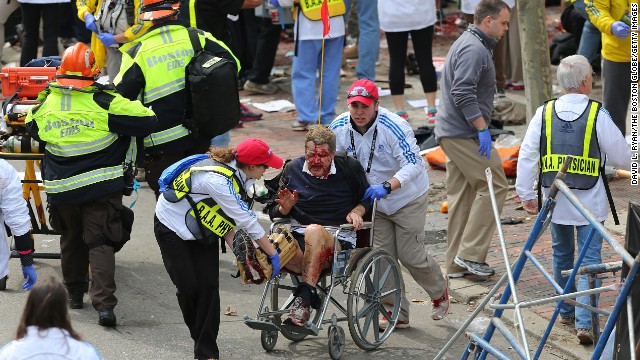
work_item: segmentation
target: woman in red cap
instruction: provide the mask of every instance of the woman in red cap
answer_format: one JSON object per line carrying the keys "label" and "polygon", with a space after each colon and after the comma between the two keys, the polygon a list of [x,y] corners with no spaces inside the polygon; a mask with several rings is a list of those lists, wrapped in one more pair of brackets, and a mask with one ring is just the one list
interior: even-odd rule
{"label": "woman in red cap", "polygon": [[279,273],[279,255],[269,243],[268,237],[250,208],[250,200],[247,191],[264,173],[269,167],[278,168],[283,167],[283,160],[274,154],[266,143],[258,139],[250,138],[240,143],[234,148],[225,149],[212,147],[207,155],[193,156],[180,162],[184,164],[191,160],[192,165],[187,167],[172,180],[170,185],[160,196],[157,202],[154,223],[154,230],[166,270],[177,289],[177,298],[186,324],[195,343],[194,354],[196,359],[219,358],[219,350],[216,341],[220,322],[219,267],[218,241],[223,238],[231,248],[235,228],[243,229],[270,257],[274,270],[273,278]]}

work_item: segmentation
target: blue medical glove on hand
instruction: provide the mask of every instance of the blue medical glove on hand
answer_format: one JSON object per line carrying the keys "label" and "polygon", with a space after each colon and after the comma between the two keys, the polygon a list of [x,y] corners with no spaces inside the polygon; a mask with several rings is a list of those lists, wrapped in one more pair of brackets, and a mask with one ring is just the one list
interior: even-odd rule
{"label": "blue medical glove on hand", "polygon": [[611,33],[615,36],[621,39],[623,39],[627,38],[630,34],[630,26],[625,23],[621,21],[615,21],[611,26]]}
{"label": "blue medical glove on hand", "polygon": [[278,7],[281,5],[279,4],[278,0],[269,0],[269,2],[272,6],[277,8]]}
{"label": "blue medical glove on hand", "polygon": [[481,156],[486,156],[487,159],[490,159],[491,147],[492,142],[491,137],[490,130],[489,132],[488,127],[486,130],[478,132],[478,136],[480,144],[478,151]]}
{"label": "blue medical glove on hand", "polygon": [[31,290],[35,284],[37,280],[37,274],[35,270],[32,265],[28,265],[30,266],[22,266],[22,269],[23,275],[26,280],[22,287],[25,290]]}
{"label": "blue medical glove on hand", "polygon": [[279,275],[281,266],[280,263],[280,257],[278,252],[277,251],[272,255],[268,257],[271,261],[272,266],[273,270],[271,277],[271,279],[273,279],[277,276]]}
{"label": "blue medical glove on hand", "polygon": [[388,194],[387,190],[380,184],[376,184],[378,185],[373,185],[369,186],[365,192],[364,197],[363,196],[362,200],[370,199],[373,202],[374,199],[380,199],[386,197]]}
{"label": "blue medical glove on hand", "polygon": [[87,29],[97,34],[99,33],[98,29],[95,22],[96,21],[95,17],[91,14],[87,12],[84,16],[85,24],[86,29]]}
{"label": "blue medical glove on hand", "polygon": [[115,44],[116,44],[116,42],[113,35],[109,33],[102,33],[97,36],[97,37],[103,44],[105,47],[109,47]]}

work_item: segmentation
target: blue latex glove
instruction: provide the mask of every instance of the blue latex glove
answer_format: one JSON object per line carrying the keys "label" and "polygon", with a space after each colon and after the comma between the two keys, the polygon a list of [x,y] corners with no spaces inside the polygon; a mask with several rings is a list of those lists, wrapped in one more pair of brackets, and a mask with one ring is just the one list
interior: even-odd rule
{"label": "blue latex glove", "polygon": [[95,22],[96,21],[95,17],[91,14],[90,13],[86,13],[84,17],[86,29],[87,29],[97,34],[99,33],[98,29]]}
{"label": "blue latex glove", "polygon": [[26,282],[21,286],[25,290],[31,290],[35,284],[37,280],[37,274],[35,270],[32,265],[28,265],[30,266],[22,266],[22,269],[23,275],[26,280]]}
{"label": "blue latex glove", "polygon": [[619,38],[623,39],[627,38],[630,34],[630,26],[625,23],[621,21],[615,21],[611,26],[611,33],[615,36]]}
{"label": "blue latex glove", "polygon": [[277,276],[279,275],[280,271],[281,264],[280,263],[280,257],[278,252],[277,251],[272,255],[268,257],[271,261],[272,266],[273,270],[271,277],[271,279],[273,279]]}
{"label": "blue latex glove", "polygon": [[365,192],[364,196],[362,200],[370,199],[373,202],[374,199],[380,199],[386,197],[388,194],[387,190],[380,184],[376,185],[373,185],[369,186]]}
{"label": "blue latex glove", "polygon": [[277,8],[278,7],[281,5],[279,4],[278,0],[269,0],[269,2],[272,6]]}
{"label": "blue latex glove", "polygon": [[116,42],[113,35],[109,33],[102,33],[97,36],[97,37],[103,44],[105,47],[109,47],[115,44],[116,44]]}
{"label": "blue latex glove", "polygon": [[490,159],[491,147],[492,142],[491,137],[490,131],[487,129],[484,131],[478,132],[478,136],[480,144],[478,151],[481,156],[486,156],[487,159]]}

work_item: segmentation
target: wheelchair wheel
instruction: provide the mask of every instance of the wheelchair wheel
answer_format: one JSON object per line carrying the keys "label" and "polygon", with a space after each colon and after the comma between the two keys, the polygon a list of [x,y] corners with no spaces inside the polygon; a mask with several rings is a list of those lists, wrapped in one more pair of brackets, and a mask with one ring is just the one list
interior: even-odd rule
{"label": "wheelchair wheel", "polygon": [[261,333],[261,344],[264,350],[268,352],[273,350],[277,342],[278,336],[278,332],[274,331],[262,330]]}
{"label": "wheelchair wheel", "polygon": [[[351,282],[347,302],[347,315],[349,330],[353,340],[357,346],[364,350],[373,350],[380,346],[390,335],[394,328],[399,315],[403,283],[401,272],[398,263],[387,251],[380,249],[374,249],[361,259],[351,275]],[[379,323],[381,315],[388,319],[388,326],[380,332]],[[392,309],[385,309],[384,304],[394,304]]]}
{"label": "wheelchair wheel", "polygon": [[328,348],[331,359],[336,360],[340,359],[345,349],[345,333],[342,327],[333,325],[329,327],[328,336],[329,336],[328,343]]}
{"label": "wheelchair wheel", "polygon": [[[291,284],[280,284],[281,281],[289,282],[289,280],[281,278],[278,282],[273,285],[271,289],[271,309],[288,310],[291,306],[295,298],[291,292],[297,287],[299,283],[298,277],[295,275],[291,275],[286,278],[291,279]],[[295,342],[305,339],[308,334],[292,332],[285,328],[281,328],[281,333],[286,339]],[[310,320],[316,323],[320,315],[320,311],[311,308],[311,313]],[[273,317],[273,323],[279,327],[286,315],[277,315]],[[324,297],[320,291],[319,294],[322,300]],[[288,288],[279,289],[284,286]]]}

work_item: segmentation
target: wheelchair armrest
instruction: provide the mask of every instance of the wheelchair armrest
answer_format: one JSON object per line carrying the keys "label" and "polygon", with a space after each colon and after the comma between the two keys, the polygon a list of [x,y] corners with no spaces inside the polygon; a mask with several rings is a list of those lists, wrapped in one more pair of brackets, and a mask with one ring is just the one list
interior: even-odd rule
{"label": "wheelchair armrest", "polygon": [[[353,225],[351,224],[344,224],[340,225],[340,230],[353,230]],[[365,221],[364,223],[363,221],[363,225],[361,229],[368,229],[372,228],[372,225],[373,223],[369,221]]]}
{"label": "wheelchair armrest", "polygon": [[274,218],[270,227],[271,233],[273,233],[276,227],[280,225],[285,225],[290,224],[290,219],[288,218]]}

